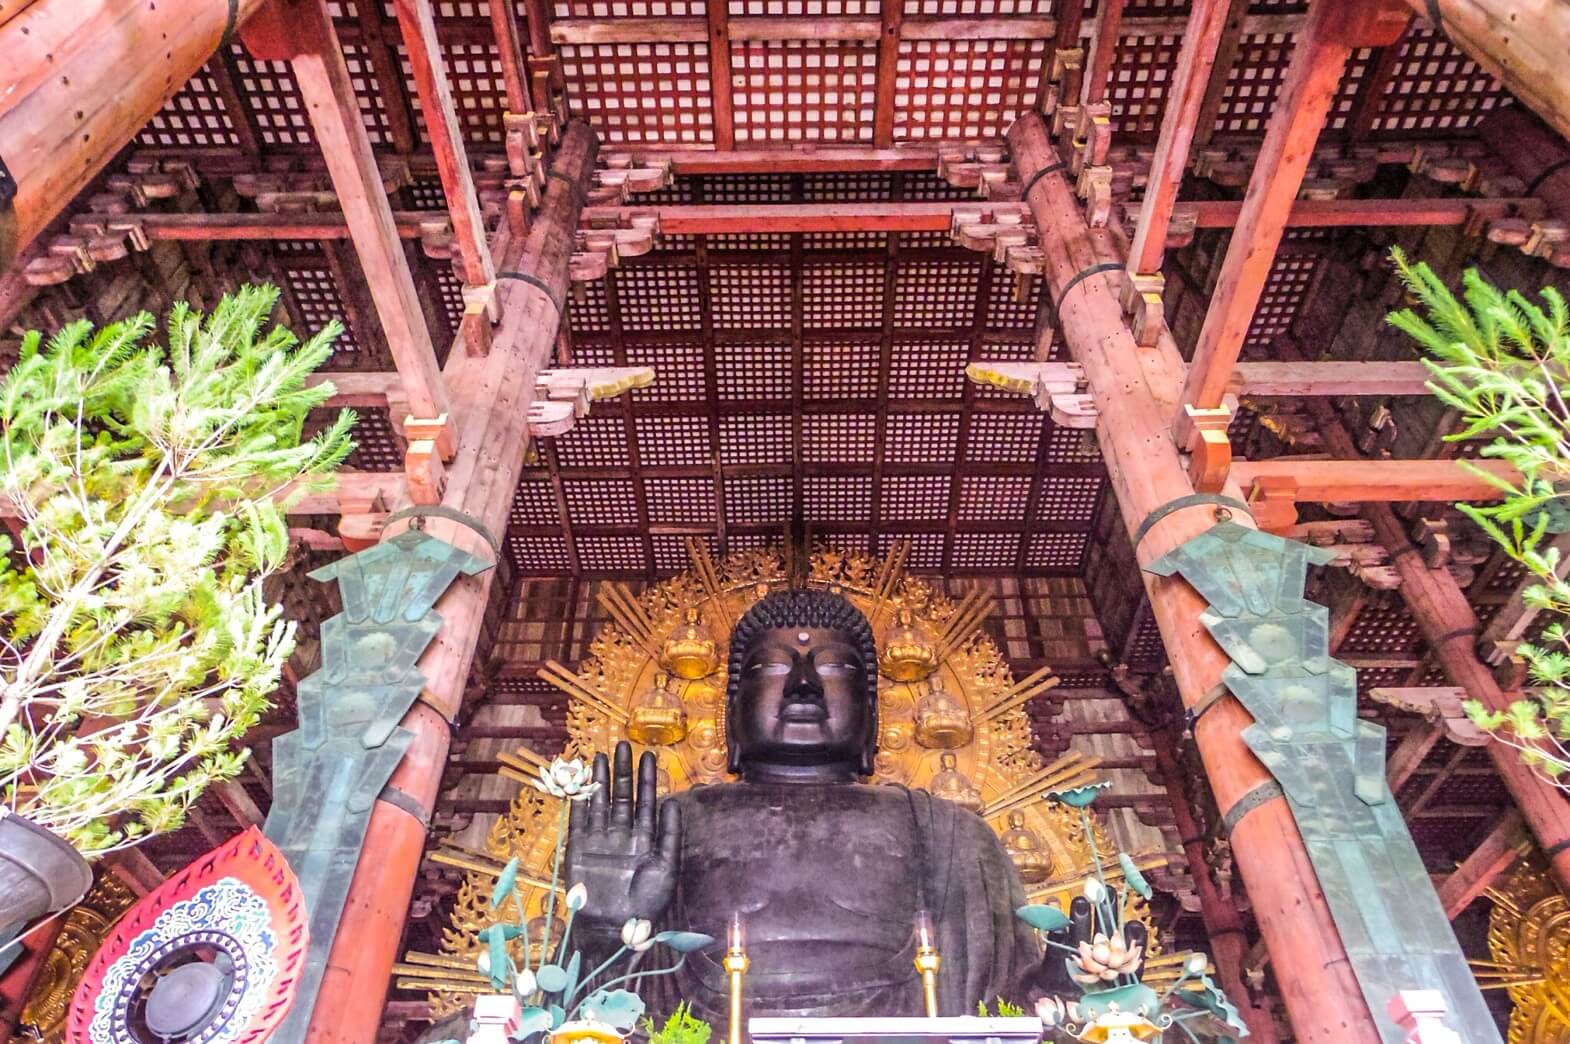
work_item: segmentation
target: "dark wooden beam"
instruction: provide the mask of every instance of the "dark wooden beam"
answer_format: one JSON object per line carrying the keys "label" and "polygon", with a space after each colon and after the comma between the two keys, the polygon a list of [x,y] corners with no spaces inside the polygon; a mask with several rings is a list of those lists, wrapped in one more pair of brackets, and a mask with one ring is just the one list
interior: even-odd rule
{"label": "dark wooden beam", "polygon": [[1438,894],[1448,916],[1453,920],[1490,887],[1518,858],[1530,852],[1532,845],[1523,818],[1517,809],[1511,808],[1492,826],[1477,847],[1439,886]]}
{"label": "dark wooden beam", "polygon": [[284,48],[344,212],[389,348],[403,381],[409,405],[418,417],[433,419],[449,413],[448,399],[431,340],[358,105],[347,63],[324,0],[311,0],[290,6],[287,15],[275,8],[267,8],[273,42]]}
{"label": "dark wooden beam", "polygon": [[1209,83],[1228,7],[1228,0],[1194,0],[1166,105],[1161,128],[1126,268],[1133,276],[1160,273],[1168,229],[1183,177],[1187,170],[1197,114]]}
{"label": "dark wooden beam", "polygon": [[705,19],[695,20],[702,23],[697,40],[706,40],[708,45],[714,145],[717,150],[727,151],[735,148],[735,136],[731,52],[731,31],[728,0],[715,0],[705,5]]}
{"label": "dark wooden beam", "polygon": [[1278,362],[1240,362],[1235,367],[1229,390],[1241,396],[1271,397],[1346,396],[1417,396],[1430,394],[1426,386],[1431,374],[1420,361],[1352,362],[1333,361],[1311,362],[1282,361]]}

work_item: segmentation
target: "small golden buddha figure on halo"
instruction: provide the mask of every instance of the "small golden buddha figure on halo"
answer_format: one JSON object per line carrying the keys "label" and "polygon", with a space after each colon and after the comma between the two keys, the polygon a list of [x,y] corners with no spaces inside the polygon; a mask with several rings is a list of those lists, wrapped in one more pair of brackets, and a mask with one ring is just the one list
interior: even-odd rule
{"label": "small golden buddha figure on halo", "polygon": [[684,611],[684,622],[673,630],[661,648],[660,661],[662,666],[676,677],[691,681],[706,677],[714,672],[721,662],[718,645],[709,629],[702,623],[699,608],[690,605]]}
{"label": "small golden buddha figure on halo", "polygon": [[1048,880],[1052,872],[1053,864],[1051,855],[1035,832],[1026,827],[1023,812],[1016,810],[1008,815],[1008,828],[1002,839],[1005,850],[1018,871],[1021,879],[1025,884],[1033,884]]}
{"label": "small golden buddha figure on halo", "polygon": [[944,752],[940,759],[940,771],[935,775],[926,789],[934,796],[945,800],[979,814],[984,805],[979,790],[958,769],[956,756],[950,752]]}
{"label": "small golden buddha figure on halo", "polygon": [[946,690],[941,674],[935,673],[929,678],[927,691],[917,703],[915,713],[915,739],[924,747],[935,749],[954,749],[968,744],[974,738],[974,727],[967,709]]}
{"label": "small golden buddha figure on halo", "polygon": [[901,607],[897,612],[893,623],[884,635],[879,660],[880,671],[890,679],[900,682],[916,682],[927,678],[937,668],[937,654],[935,645],[915,626],[911,610]]}
{"label": "small golden buddha figure on halo", "polygon": [[650,746],[663,746],[680,742],[687,734],[686,712],[680,696],[671,691],[669,675],[658,673],[653,688],[640,695],[633,703],[627,727],[627,735],[638,743]]}

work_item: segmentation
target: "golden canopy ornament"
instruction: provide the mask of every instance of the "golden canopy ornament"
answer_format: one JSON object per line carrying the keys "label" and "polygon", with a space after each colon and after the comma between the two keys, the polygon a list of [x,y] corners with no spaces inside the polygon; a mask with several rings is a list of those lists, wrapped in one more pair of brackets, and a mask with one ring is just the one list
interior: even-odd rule
{"label": "golden canopy ornament", "polygon": [[[1090,783],[1098,760],[1072,752],[1048,766],[1034,748],[1025,706],[1058,683],[1046,668],[1016,682],[1002,653],[980,626],[992,607],[989,595],[973,589],[956,602],[902,570],[909,542],[900,542],[884,558],[820,547],[809,557],[806,585],[844,595],[866,614],[879,641],[879,748],[872,782],[930,789],[975,808],[1004,840],[1034,902],[1057,901],[1065,908],[1095,868],[1091,846],[1076,810],[1042,800],[1047,792]],[[687,543],[692,569],[636,595],[622,583],[603,584],[597,598],[613,618],[590,643],[590,655],[574,669],[551,660],[540,676],[570,695],[566,757],[588,759],[624,738],[658,755],[661,793],[728,780],[725,735],[726,655],[733,625],[760,597],[790,585],[794,565],[780,547],[735,552],[716,564],[700,541]],[[531,918],[543,918],[555,847],[557,801],[524,784],[505,815],[492,826],[484,855],[448,845],[432,855],[436,862],[465,869],[441,955],[413,954],[398,968],[400,988],[428,988],[436,1013],[456,1012],[472,994],[490,990],[473,970],[482,945],[476,935],[494,919],[488,901],[495,877],[509,859],[520,857],[519,893]],[[525,784],[536,778],[539,754],[502,755],[502,773]],[[1130,891],[1131,916],[1149,922],[1145,901]],[[1104,855],[1115,850],[1098,824],[1093,842]],[[890,658],[885,640],[897,638],[900,656]],[[1135,860],[1142,870],[1165,863],[1158,858]]]}

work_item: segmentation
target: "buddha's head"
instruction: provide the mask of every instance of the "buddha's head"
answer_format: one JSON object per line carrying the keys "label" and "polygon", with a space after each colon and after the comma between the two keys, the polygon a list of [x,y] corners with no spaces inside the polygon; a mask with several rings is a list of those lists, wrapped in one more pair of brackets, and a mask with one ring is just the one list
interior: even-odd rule
{"label": "buddha's head", "polygon": [[726,734],[730,772],[745,772],[749,766],[811,767],[870,776],[877,742],[877,665],[875,640],[866,617],[847,599],[824,591],[795,589],[772,593],[759,600],[733,628],[728,663]]}

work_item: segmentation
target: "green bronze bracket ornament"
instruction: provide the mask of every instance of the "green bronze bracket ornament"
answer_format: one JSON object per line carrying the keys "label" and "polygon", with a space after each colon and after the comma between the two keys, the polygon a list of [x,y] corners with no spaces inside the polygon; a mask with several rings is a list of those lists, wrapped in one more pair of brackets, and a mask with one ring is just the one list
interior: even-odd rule
{"label": "green bronze bracket ornament", "polygon": [[[1400,1044],[1407,1033],[1388,1016],[1389,1002],[1403,990],[1433,989],[1444,994],[1448,1022],[1467,1042],[1498,1042],[1500,1037],[1386,781],[1386,729],[1358,717],[1356,670],[1328,655],[1328,608],[1303,597],[1308,565],[1326,565],[1330,553],[1223,520],[1146,567],[1159,576],[1181,575],[1210,605],[1199,619],[1232,661],[1221,681],[1255,719],[1241,737],[1274,777],[1290,805],[1352,967],[1385,1042]],[[1277,795],[1275,784],[1250,805],[1248,794],[1226,815],[1229,830],[1253,808]]]}
{"label": "green bronze bracket ornament", "polygon": [[493,564],[416,530],[409,530],[308,574],[319,581],[337,580],[344,610],[323,623],[321,634],[322,667],[297,684],[298,729],[273,741],[274,793],[264,832],[283,852],[299,881],[310,920],[310,947],[292,1010],[273,1038],[280,1044],[303,1041],[373,809],[414,736],[398,724],[420,696],[426,680],[416,663],[443,624],[434,604],[459,575],[471,576],[491,568]]}

